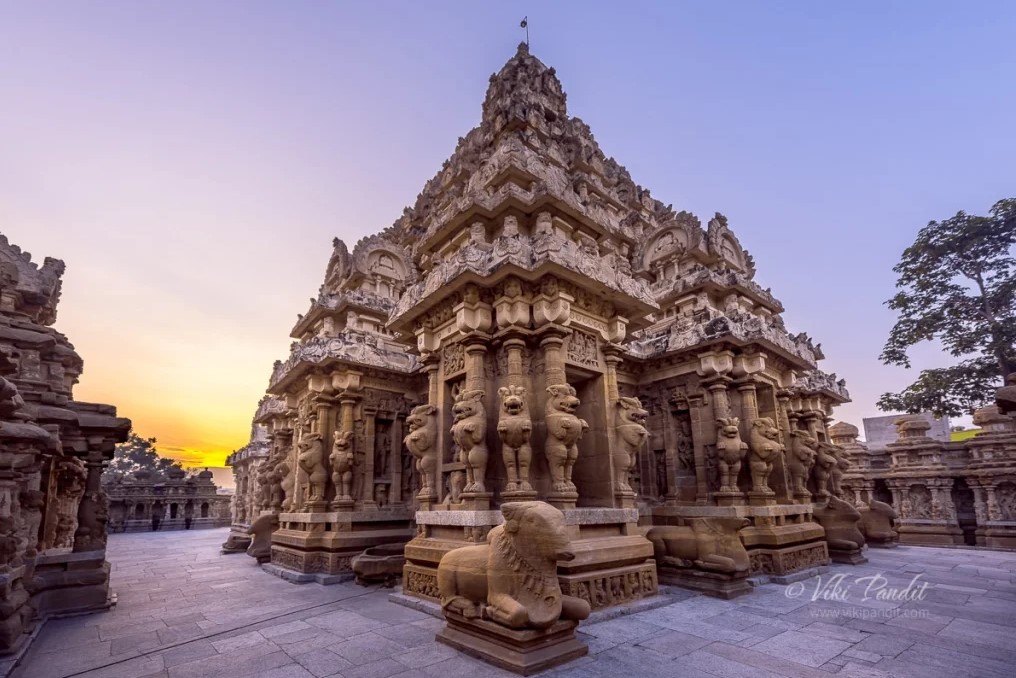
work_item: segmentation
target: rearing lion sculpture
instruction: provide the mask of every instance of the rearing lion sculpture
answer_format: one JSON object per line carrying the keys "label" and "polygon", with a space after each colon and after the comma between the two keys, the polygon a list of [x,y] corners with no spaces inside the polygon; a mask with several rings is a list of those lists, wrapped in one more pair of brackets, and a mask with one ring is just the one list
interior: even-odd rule
{"label": "rearing lion sculpture", "polygon": [[445,554],[439,563],[437,576],[442,608],[447,612],[458,613],[469,619],[484,618],[512,628],[548,628],[560,619],[582,620],[590,615],[590,605],[586,600],[562,594],[557,575],[557,561],[574,559],[561,511],[543,501],[502,503],[501,509],[505,522],[489,531],[486,544],[455,549]]}
{"label": "rearing lion sculpture", "polygon": [[629,397],[620,397],[617,403],[617,423],[616,427],[617,437],[616,451],[613,456],[615,479],[615,491],[623,493],[633,493],[629,480],[630,472],[637,460],[637,454],[643,447],[648,436],[648,431],[645,427],[648,411],[642,408],[641,402],[637,398]]}
{"label": "rearing lion sculpture", "polygon": [[774,462],[783,451],[783,446],[779,441],[779,431],[771,418],[765,417],[752,420],[749,441],[749,445],[752,455],[749,466],[751,471],[752,483],[752,491],[763,494],[774,494],[767,481],[773,469]]}
{"label": "rearing lion sculpture", "polygon": [[546,402],[545,417],[547,432],[545,451],[550,469],[554,492],[576,491],[575,486],[572,482],[572,472],[578,456],[577,443],[590,425],[575,414],[580,402],[573,387],[567,384],[556,384],[547,387],[548,398]]}
{"label": "rearing lion sculpture", "polygon": [[748,445],[741,440],[738,417],[719,417],[717,421],[717,432],[716,453],[720,476],[720,492],[738,492],[738,478],[742,465],[743,459],[748,449]]}
{"label": "rearing lion sculpture", "polygon": [[466,472],[466,485],[463,491],[481,493],[485,492],[485,478],[489,455],[486,443],[486,412],[483,402],[484,390],[463,390],[456,398],[452,409],[455,419],[451,429],[453,441],[459,445]]}
{"label": "rearing lion sculpture", "polygon": [[523,491],[533,491],[529,480],[529,473],[532,457],[530,438],[532,430],[532,423],[529,412],[525,387],[517,385],[511,385],[497,389],[501,400],[501,407],[497,430],[503,445],[502,453],[507,475],[506,492]]}
{"label": "rearing lion sculpture", "polygon": [[437,408],[432,405],[426,404],[415,407],[407,418],[409,432],[403,440],[407,448],[416,460],[416,467],[421,477],[421,488],[418,495],[421,498],[430,498],[435,493],[435,484],[434,473],[437,467],[437,450],[435,444],[437,433],[435,419]]}

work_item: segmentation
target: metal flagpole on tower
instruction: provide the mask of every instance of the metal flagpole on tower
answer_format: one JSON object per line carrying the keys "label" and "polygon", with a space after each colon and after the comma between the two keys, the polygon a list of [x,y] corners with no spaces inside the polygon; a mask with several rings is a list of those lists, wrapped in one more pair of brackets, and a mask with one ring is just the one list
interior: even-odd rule
{"label": "metal flagpole on tower", "polygon": [[520,27],[526,29],[526,42],[527,48],[529,45],[528,17],[525,16],[521,22]]}

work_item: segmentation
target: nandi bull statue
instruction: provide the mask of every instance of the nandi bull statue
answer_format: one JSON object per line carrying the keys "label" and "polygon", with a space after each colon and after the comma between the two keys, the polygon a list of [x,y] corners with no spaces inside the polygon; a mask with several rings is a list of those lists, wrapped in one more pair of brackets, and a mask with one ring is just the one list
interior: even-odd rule
{"label": "nandi bull statue", "polygon": [[678,584],[700,590],[705,594],[729,599],[751,591],[751,586],[746,580],[750,570],[749,556],[738,533],[750,524],[749,519],[735,516],[699,517],[687,519],[688,525],[676,526],[658,526],[650,529],[646,537],[652,544],[661,582]]}
{"label": "nandi bull statue", "polygon": [[587,600],[563,594],[558,580],[557,561],[574,559],[562,512],[543,501],[502,503],[501,510],[505,522],[489,531],[486,544],[455,549],[445,554],[439,563],[437,576],[442,608],[448,623],[436,639],[502,667],[525,675],[585,654],[588,649],[573,636],[578,621],[588,617],[591,610]]}

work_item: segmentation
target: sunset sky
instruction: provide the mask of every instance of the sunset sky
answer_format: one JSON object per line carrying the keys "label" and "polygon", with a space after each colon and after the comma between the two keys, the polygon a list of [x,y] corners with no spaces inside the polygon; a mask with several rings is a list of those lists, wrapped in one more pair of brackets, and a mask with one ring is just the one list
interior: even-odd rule
{"label": "sunset sky", "polygon": [[68,264],[56,328],[69,336],[86,363],[76,398],[116,404],[141,435],[158,437],[160,451],[192,465],[222,465],[226,453],[246,443],[253,409],[265,389],[273,361],[288,356],[289,330],[320,284],[335,235],[349,244],[394,222],[478,118],[488,79],[516,51],[522,15],[529,15],[532,53],[556,69],[568,95],[569,112],[588,122],[600,144],[660,199],[707,219],[720,210],[758,263],[758,281],[784,301],[788,328],[809,331],[828,355],[821,367],[846,378],[854,400],[836,415],[859,425],[883,391],[899,389],[943,358],[933,345],[919,352],[914,371],[883,367],[877,358],[894,318],[881,304],[894,292],[892,267],[922,225],[962,210],[984,214],[997,199],[1016,196],[1016,87],[1016,2],[691,3],[263,2],[0,2],[0,231],[37,258],[58,257]]}

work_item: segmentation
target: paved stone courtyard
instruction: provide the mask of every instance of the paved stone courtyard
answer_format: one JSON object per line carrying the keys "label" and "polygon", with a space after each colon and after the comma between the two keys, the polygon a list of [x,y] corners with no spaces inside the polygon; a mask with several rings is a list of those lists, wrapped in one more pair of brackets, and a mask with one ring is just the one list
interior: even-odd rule
{"label": "paved stone courtyard", "polygon": [[[912,676],[1013,676],[1016,663],[1016,553],[903,546],[893,550],[868,550],[869,563],[862,566],[833,566],[826,574],[787,587],[771,584],[735,601],[722,601],[676,590],[671,605],[579,628],[591,651],[587,657],[541,675],[557,678],[588,676],[729,676],[733,677]],[[352,583],[330,586],[291,584],[264,572],[246,555],[220,556],[218,548],[228,531],[218,530],[111,535],[108,550],[118,605],[107,613],[49,621],[13,675],[22,678],[264,677],[273,678],[499,677],[511,675],[464,656],[433,640],[442,621],[387,601],[390,590],[360,587]]]}

